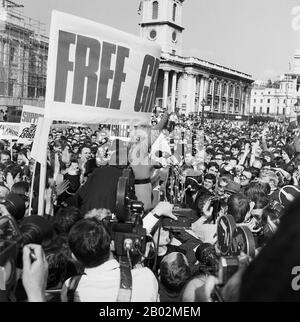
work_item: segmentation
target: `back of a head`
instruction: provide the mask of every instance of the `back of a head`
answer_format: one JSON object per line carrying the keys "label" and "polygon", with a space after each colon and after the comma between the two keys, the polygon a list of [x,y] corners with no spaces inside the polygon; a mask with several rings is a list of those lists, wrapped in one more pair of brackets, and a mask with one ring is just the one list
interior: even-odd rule
{"label": "back of a head", "polygon": [[200,270],[204,272],[210,272],[215,273],[218,266],[218,258],[214,245],[213,245],[209,243],[202,243],[197,248],[195,252],[195,256],[198,261],[200,265]]}
{"label": "back of a head", "polygon": [[78,208],[73,206],[68,206],[70,207],[62,207],[58,210],[53,219],[53,225],[56,232],[65,234],[69,233],[70,230],[73,225],[82,218],[82,216],[79,209]]}
{"label": "back of a head", "polygon": [[235,220],[236,223],[242,223],[244,220],[247,213],[250,209],[250,205],[248,200],[246,196],[240,193],[232,195],[228,198],[227,206],[228,204],[228,214],[233,216]]}
{"label": "back of a head", "polygon": [[10,192],[6,197],[4,203],[8,211],[11,215],[13,217],[17,220],[21,220],[24,216],[25,215],[26,207],[24,199],[19,195],[15,193]]}
{"label": "back of a head", "polygon": [[69,233],[68,240],[69,245],[70,249],[77,259],[84,267],[91,268],[96,267],[102,264],[107,261],[110,255],[110,246],[111,238],[107,230],[101,222],[95,218],[90,218],[86,219],[83,219],[77,222],[71,229]]}
{"label": "back of a head", "polygon": [[178,252],[174,252],[165,256],[162,261],[160,265],[160,279],[162,284],[170,291],[179,292],[191,276],[191,271],[187,260],[184,254]]}
{"label": "back of a head", "polygon": [[254,201],[257,196],[257,195],[261,194],[268,195],[270,192],[270,188],[269,184],[261,182],[262,181],[259,181],[255,182],[251,182],[245,190],[245,194],[248,198],[250,201]]}
{"label": "back of a head", "polygon": [[14,183],[11,189],[11,192],[17,194],[21,196],[26,196],[29,190],[29,186],[28,182],[22,181],[21,181],[19,182]]}

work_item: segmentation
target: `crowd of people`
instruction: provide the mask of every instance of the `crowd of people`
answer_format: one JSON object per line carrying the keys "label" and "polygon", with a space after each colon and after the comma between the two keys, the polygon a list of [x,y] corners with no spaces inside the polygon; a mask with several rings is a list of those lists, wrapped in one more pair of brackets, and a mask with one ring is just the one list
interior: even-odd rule
{"label": "crowd of people", "polygon": [[[130,299],[134,302],[183,302],[246,301],[299,300],[300,295],[291,288],[292,268],[300,265],[297,261],[300,230],[297,225],[300,190],[300,144],[299,131],[280,123],[261,123],[251,125],[247,122],[239,121],[201,119],[199,115],[180,115],[166,111],[153,113],[150,125],[132,128],[125,137],[118,136],[118,130],[108,125],[72,127],[66,125],[52,126],[49,136],[47,160],[45,204],[43,216],[38,215],[40,165],[30,158],[30,146],[0,141],[0,178],[1,218],[8,218],[15,222],[20,236],[16,282],[10,290],[9,299],[16,301],[71,301],[116,302],[120,295],[120,263],[115,253],[113,237],[107,223],[115,219],[119,210],[117,206],[118,181],[124,170],[130,167],[133,178],[134,197],[144,205],[141,214],[142,225],[148,236],[145,254],[131,260],[132,289]],[[229,215],[233,217],[237,226],[247,226],[255,239],[255,256],[243,253],[238,256],[238,270],[222,285],[219,277],[221,253],[217,237],[218,218]],[[191,224],[183,229],[174,229],[163,225],[163,218],[178,220],[174,212],[174,207],[186,210]],[[7,221],[0,219],[0,240],[13,239],[12,233],[8,238]]]}

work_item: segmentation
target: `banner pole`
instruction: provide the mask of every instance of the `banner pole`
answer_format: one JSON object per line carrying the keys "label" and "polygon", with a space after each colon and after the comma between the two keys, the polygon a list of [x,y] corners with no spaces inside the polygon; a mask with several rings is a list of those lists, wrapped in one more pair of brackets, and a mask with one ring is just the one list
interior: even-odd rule
{"label": "banner pole", "polygon": [[29,207],[29,215],[30,217],[32,211],[32,207],[33,191],[34,183],[36,168],[36,160],[34,160],[34,165],[32,177],[31,182],[30,196]]}
{"label": "banner pole", "polygon": [[45,194],[46,176],[46,167],[47,159],[46,161],[46,156],[45,154],[45,159],[41,162],[39,184],[39,188],[38,211],[38,215],[43,216],[44,216],[44,212]]}

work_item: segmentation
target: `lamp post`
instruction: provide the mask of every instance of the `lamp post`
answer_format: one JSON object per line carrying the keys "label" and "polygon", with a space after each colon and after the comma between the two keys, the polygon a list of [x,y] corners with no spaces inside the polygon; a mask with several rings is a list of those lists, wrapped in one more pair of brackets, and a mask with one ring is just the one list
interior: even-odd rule
{"label": "lamp post", "polygon": [[204,98],[201,102],[202,109],[201,120],[201,125],[203,129],[204,123],[204,107],[206,104],[206,102]]}

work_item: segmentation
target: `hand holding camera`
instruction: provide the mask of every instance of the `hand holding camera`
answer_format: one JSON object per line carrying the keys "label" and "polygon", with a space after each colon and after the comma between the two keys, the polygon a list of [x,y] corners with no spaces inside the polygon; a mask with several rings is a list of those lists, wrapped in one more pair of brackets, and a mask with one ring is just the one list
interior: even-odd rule
{"label": "hand holding camera", "polygon": [[23,247],[23,269],[22,282],[28,297],[28,301],[33,302],[39,302],[44,301],[44,294],[46,287],[47,280],[48,274],[48,264],[43,250],[40,245],[33,244],[29,244]]}

